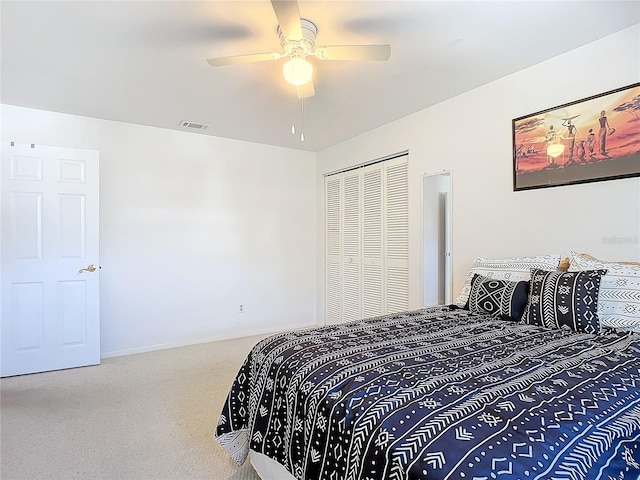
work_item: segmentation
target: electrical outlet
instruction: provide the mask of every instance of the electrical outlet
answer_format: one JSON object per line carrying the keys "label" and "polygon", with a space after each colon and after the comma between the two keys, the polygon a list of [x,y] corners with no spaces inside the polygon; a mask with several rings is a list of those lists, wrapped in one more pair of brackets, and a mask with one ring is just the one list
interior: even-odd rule
{"label": "electrical outlet", "polygon": [[239,307],[239,313],[244,313],[244,305],[240,304]]}

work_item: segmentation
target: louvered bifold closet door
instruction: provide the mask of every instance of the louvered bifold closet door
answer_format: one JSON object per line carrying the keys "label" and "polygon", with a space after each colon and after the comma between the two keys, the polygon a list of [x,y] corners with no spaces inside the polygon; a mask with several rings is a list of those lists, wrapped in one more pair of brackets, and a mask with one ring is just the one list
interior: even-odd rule
{"label": "louvered bifold closet door", "polygon": [[385,310],[383,288],[383,168],[381,164],[375,164],[362,169],[363,179],[363,247],[362,274],[362,290],[363,302],[362,307],[363,317],[370,317],[383,314]]}
{"label": "louvered bifold closet door", "polygon": [[386,313],[393,313],[407,310],[409,306],[408,276],[409,272],[409,250],[408,246],[409,232],[408,189],[408,171],[407,156],[384,162],[385,174],[385,213],[384,217],[385,223],[384,230],[386,234],[384,252],[386,267]]}
{"label": "louvered bifold closet door", "polygon": [[330,324],[408,310],[408,156],[404,156],[348,171],[328,176],[325,181],[326,202],[326,323]]}
{"label": "louvered bifold closet door", "polygon": [[362,283],[361,268],[362,264],[361,233],[362,220],[361,209],[361,171],[353,171],[345,173],[343,187],[343,262],[342,266],[343,272],[342,284],[343,306],[343,321],[356,320],[362,318],[362,300],[361,289]]}
{"label": "louvered bifold closet door", "polygon": [[338,176],[326,177],[325,184],[326,200],[325,198],[326,213],[326,322],[330,324],[342,322],[342,177]]}

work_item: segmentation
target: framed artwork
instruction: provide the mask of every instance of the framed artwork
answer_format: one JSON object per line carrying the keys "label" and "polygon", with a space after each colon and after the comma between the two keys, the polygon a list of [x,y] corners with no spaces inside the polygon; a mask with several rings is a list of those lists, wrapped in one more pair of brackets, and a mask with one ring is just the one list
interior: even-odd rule
{"label": "framed artwork", "polygon": [[514,191],[590,182],[640,176],[640,83],[630,85],[512,120],[513,138],[513,169]]}

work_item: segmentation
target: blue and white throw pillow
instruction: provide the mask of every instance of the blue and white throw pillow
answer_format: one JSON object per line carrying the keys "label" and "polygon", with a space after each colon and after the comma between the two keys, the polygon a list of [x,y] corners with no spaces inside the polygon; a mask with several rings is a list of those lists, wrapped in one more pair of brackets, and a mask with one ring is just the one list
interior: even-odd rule
{"label": "blue and white throw pillow", "polygon": [[524,321],[529,324],[542,326],[551,329],[567,326],[576,332],[593,333],[599,332],[601,328],[597,312],[598,297],[602,278],[607,270],[591,270],[579,272],[551,272],[532,268],[529,299],[523,317]]}
{"label": "blue and white throw pillow", "polygon": [[474,274],[471,285],[467,307],[470,311],[477,313],[485,313],[506,320],[512,320],[519,321],[527,304],[529,285],[529,281],[513,281],[492,279],[478,274]]}

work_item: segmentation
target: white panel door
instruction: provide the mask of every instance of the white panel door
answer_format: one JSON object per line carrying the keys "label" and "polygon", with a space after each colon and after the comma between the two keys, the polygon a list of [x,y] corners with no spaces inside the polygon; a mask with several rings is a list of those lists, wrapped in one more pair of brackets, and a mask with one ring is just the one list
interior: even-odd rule
{"label": "white panel door", "polygon": [[0,375],[7,376],[69,368],[100,363],[98,201],[99,159],[96,151],[12,144],[2,142],[1,265],[1,356]]}
{"label": "white panel door", "polygon": [[449,171],[441,173],[424,175],[422,183],[423,192],[422,199],[422,218],[423,280],[423,306],[451,304],[451,245],[450,241],[451,221],[451,175]]}

